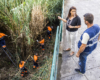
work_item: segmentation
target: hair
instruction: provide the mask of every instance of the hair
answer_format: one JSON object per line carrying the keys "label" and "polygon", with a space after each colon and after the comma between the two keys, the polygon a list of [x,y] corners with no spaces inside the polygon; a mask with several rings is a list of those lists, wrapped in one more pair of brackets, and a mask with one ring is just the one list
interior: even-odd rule
{"label": "hair", "polygon": [[[72,9],[78,10],[76,8],[76,7],[73,6],[69,9],[68,18],[71,16],[71,13],[70,13]],[[76,14],[75,14],[76,16],[78,15]]]}
{"label": "hair", "polygon": [[94,17],[91,13],[87,13],[83,16],[85,17],[85,21],[88,21],[91,25],[93,23]]}

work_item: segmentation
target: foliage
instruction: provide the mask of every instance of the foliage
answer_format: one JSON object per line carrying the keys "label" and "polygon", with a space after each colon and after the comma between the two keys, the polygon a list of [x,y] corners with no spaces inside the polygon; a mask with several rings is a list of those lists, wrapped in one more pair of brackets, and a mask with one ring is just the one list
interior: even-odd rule
{"label": "foliage", "polygon": [[[25,57],[23,56],[30,54],[28,53],[32,53],[32,51],[31,47],[34,43],[38,35],[42,35],[41,34],[48,23],[54,24],[53,23],[57,18],[58,15],[60,15],[62,7],[62,0],[0,0],[0,24],[1,26],[4,25],[4,30],[5,28],[8,32],[9,31],[11,38],[16,45],[15,48],[16,46],[16,56],[20,56],[19,55],[20,52],[21,56]],[[1,29],[2,31],[2,26]],[[20,59],[19,57],[18,60]]]}

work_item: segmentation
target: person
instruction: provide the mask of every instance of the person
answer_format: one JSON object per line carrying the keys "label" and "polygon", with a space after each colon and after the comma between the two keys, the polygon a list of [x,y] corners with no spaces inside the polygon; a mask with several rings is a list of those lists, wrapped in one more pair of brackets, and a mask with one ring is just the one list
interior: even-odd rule
{"label": "person", "polygon": [[33,57],[33,69],[37,68],[38,70],[38,57],[41,57],[37,55],[39,54],[37,52]]}
{"label": "person", "polygon": [[42,37],[40,42],[39,40],[40,45],[42,49],[43,52],[44,50],[44,41],[45,41],[43,37]]}
{"label": "person", "polygon": [[7,36],[6,34],[2,33],[0,33],[0,46],[5,49],[6,47],[5,41],[4,37]]}
{"label": "person", "polygon": [[21,76],[24,77],[26,73],[27,74],[28,73],[26,67],[24,66],[26,62],[24,61],[20,61],[19,63],[19,67],[21,70]]}
{"label": "person", "polygon": [[90,13],[86,13],[84,16],[84,21],[87,26],[87,28],[83,33],[80,38],[79,42],[78,43],[78,47],[79,49],[76,55],[77,58],[78,56],[79,60],[80,69],[75,69],[75,71],[83,74],[85,73],[86,64],[87,56],[92,53],[92,51],[96,49],[98,40],[99,40],[100,34],[100,29],[98,25],[97,24],[93,24],[94,16]]}
{"label": "person", "polygon": [[80,17],[76,14],[76,10],[77,10],[73,5],[69,10],[69,11],[68,15],[66,19],[64,19],[59,16],[58,15],[58,19],[62,20],[64,22],[68,24],[66,24],[66,28],[67,42],[68,43],[67,46],[68,48],[65,50],[63,51],[70,51],[71,50],[70,56],[71,54],[72,56],[75,52],[75,51],[76,37],[78,29],[79,28],[81,27],[81,22]]}
{"label": "person", "polygon": [[53,26],[49,27],[51,26],[47,26],[47,33],[50,41],[51,37],[51,32],[53,28]]}

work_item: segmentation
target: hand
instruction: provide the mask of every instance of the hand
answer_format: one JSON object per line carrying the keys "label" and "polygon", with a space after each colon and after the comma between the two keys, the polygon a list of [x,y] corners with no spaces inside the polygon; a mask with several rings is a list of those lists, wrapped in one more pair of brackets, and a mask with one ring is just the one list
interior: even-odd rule
{"label": "hand", "polygon": [[67,27],[72,28],[74,27],[70,25]]}
{"label": "hand", "polygon": [[38,40],[35,41],[40,42]]}
{"label": "hand", "polygon": [[81,55],[78,53],[77,52],[76,57],[79,57]]}
{"label": "hand", "polygon": [[62,19],[59,15],[58,18],[59,19],[61,20]]}

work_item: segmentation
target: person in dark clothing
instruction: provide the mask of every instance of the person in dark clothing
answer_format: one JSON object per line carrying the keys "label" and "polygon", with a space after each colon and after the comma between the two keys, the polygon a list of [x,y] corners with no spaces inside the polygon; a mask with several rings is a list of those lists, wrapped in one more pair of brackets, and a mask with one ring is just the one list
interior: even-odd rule
{"label": "person in dark clothing", "polygon": [[38,65],[39,67],[38,62],[38,57],[41,57],[37,55],[39,54],[37,53],[33,56],[32,60],[33,58],[33,69],[36,68],[38,69]]}
{"label": "person in dark clothing", "polygon": [[21,76],[24,77],[26,73],[27,74],[28,73],[26,67],[24,66],[26,62],[24,61],[20,61],[19,63],[19,67],[21,70]]}
{"label": "person in dark clothing", "polygon": [[33,68],[38,68],[38,54],[35,54],[33,57]]}
{"label": "person in dark clothing", "polygon": [[51,26],[47,26],[47,33],[50,40],[51,38],[51,32],[53,28],[53,26],[49,27]]}
{"label": "person in dark clothing", "polygon": [[[71,54],[72,56],[75,52],[75,49],[76,39],[78,28],[82,27],[81,26],[81,21],[80,17],[76,14],[76,10],[77,10],[73,5],[69,10],[69,11],[68,15],[66,19],[64,19],[59,16],[58,15],[58,19],[62,20],[64,22],[68,24],[66,24],[66,28],[67,42],[67,49],[63,51],[70,51],[71,50],[70,56]],[[71,43],[70,44],[70,42],[71,42]]]}

